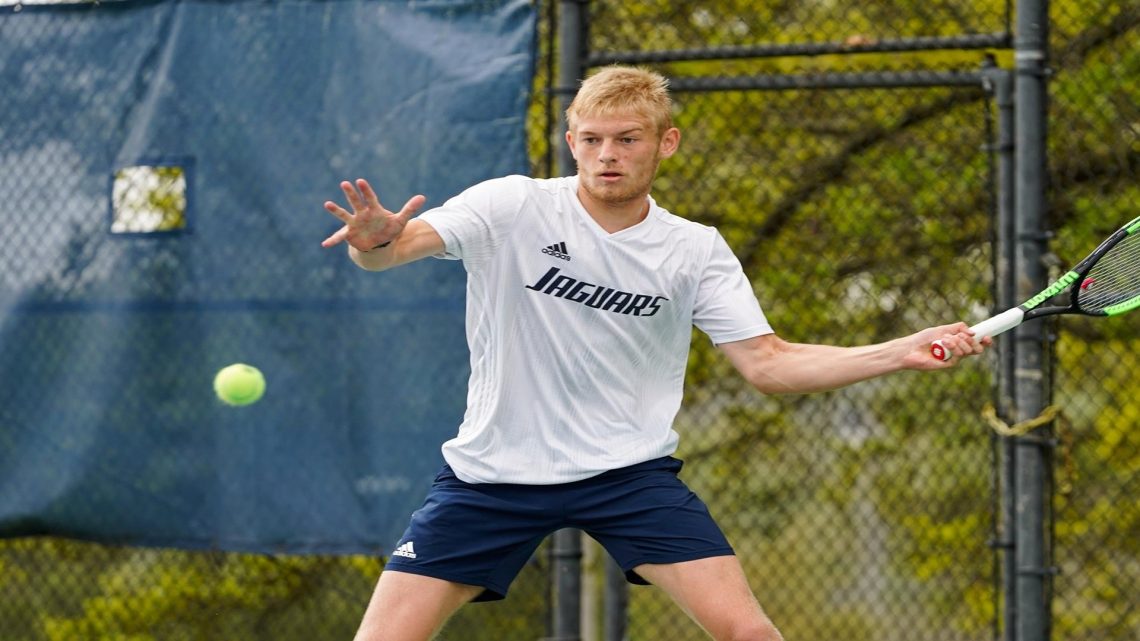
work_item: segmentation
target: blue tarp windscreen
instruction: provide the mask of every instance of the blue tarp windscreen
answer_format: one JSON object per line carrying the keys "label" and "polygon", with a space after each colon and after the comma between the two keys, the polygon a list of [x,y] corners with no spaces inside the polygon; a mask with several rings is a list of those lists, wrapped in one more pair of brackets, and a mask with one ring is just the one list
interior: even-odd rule
{"label": "blue tarp windscreen", "polygon": [[[370,178],[385,205],[397,210],[409,197],[423,192],[432,206],[485,178],[528,171],[524,123],[534,66],[535,14],[529,1],[161,1],[0,7],[0,455],[0,536],[55,535],[115,543],[265,552],[389,553],[442,461],[439,448],[462,420],[469,365],[463,327],[465,274],[457,262],[429,260],[378,275],[352,266],[342,247],[324,250],[319,242],[341,225],[321,207],[326,200],[343,201],[340,180]],[[169,229],[114,229],[116,177],[133,167],[174,167],[184,188],[180,222]],[[262,401],[239,409],[222,405],[211,390],[215,371],[235,361],[253,364],[264,371],[269,386]]]}

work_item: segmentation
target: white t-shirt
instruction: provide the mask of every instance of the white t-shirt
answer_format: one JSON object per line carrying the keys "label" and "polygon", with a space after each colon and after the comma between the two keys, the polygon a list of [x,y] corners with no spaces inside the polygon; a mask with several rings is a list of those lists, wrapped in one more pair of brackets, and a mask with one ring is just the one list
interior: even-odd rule
{"label": "white t-shirt", "polygon": [[674,216],[651,201],[648,216],[637,225],[610,235],[595,222],[577,198],[577,177],[545,179],[511,176],[480,183],[421,216],[446,242],[442,258],[461,259],[468,274],[466,320],[471,367],[466,414],[456,437],[443,444],[443,455],[459,479],[471,483],[557,484],[580,480],[614,469],[673,454],[679,438],[671,425],[680,406],[693,324],[717,343],[736,341],[772,332],[739,262],[716,229]]}

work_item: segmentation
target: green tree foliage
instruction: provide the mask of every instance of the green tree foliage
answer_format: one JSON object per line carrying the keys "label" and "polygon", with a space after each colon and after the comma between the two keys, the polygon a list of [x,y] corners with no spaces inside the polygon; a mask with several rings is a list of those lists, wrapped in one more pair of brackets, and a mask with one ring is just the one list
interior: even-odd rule
{"label": "green tree foliage", "polygon": [[32,539],[3,543],[0,572],[0,613],[5,639],[63,641],[82,639],[124,641],[158,641],[212,639],[281,639],[352,638],[372,585],[382,566],[379,560],[360,557],[314,557],[182,552],[139,548],[106,547],[57,539]]}

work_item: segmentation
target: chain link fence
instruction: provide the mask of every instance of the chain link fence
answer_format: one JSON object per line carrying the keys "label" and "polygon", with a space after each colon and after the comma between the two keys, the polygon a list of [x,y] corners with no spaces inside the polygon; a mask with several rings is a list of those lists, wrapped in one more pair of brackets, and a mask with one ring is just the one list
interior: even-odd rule
{"label": "chain link fence", "polygon": [[[1140,317],[1134,314],[1105,321],[1067,317],[1051,326],[1055,336],[1052,402],[1063,414],[1056,426],[1054,526],[1054,637],[1096,641],[1140,638],[1140,617],[1135,596],[1140,592],[1140,468],[1140,404]],[[1081,259],[1105,236],[1140,213],[1140,51],[1140,6],[1133,2],[1053,3],[1051,7],[1051,58],[1049,154],[1050,170],[1050,227],[1057,234],[1051,243],[1053,272]]]}
{"label": "chain link fence", "polygon": [[[866,3],[640,2],[590,1],[591,65],[618,59],[652,66],[674,78],[682,152],[663,164],[654,197],[677,215],[717,226],[740,257],[775,328],[787,340],[852,345],[887,340],[931,324],[984,318],[993,308],[995,106],[981,86],[941,86],[927,73],[978,72],[989,55],[997,66],[1011,69],[1010,2],[968,1]],[[1002,638],[999,556],[997,439],[981,417],[994,389],[995,354],[944,374],[899,374],[823,395],[766,398],[749,389],[701,334],[696,334],[679,428],[685,481],[705,499],[737,550],[759,599],[789,640],[969,640]],[[351,639],[383,561],[367,557],[273,556],[138,549],[47,538],[0,541],[0,638],[22,641],[92,639]],[[1140,636],[1134,596],[1140,588],[1140,437],[1134,427],[1140,419],[1140,314],[1103,321],[1066,318],[1053,324],[1052,401],[1062,412],[1055,425],[1053,636],[1120,641]],[[1049,152],[1051,250],[1057,270],[1070,265],[1140,208],[1140,10],[1132,2],[1052,2]],[[507,601],[464,607],[440,636],[453,641],[533,641],[550,635],[550,559],[545,545],[516,582]],[[530,131],[534,174],[552,173],[554,6],[546,1]],[[628,639],[683,641],[707,638],[655,588],[631,587]],[[602,552],[588,546],[583,639],[601,639]],[[845,88],[837,73],[895,74],[921,86],[888,87],[883,80]],[[771,78],[761,89],[721,88],[708,80],[745,75]],[[726,57],[710,62],[688,54],[665,60],[648,52],[711,49]]]}

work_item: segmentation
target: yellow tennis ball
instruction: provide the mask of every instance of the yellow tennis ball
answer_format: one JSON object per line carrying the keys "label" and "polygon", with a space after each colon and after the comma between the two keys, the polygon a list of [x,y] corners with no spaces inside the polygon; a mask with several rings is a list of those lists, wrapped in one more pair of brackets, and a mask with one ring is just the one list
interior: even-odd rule
{"label": "yellow tennis ball", "polygon": [[216,375],[214,381],[214,389],[219,399],[228,405],[241,406],[252,404],[261,398],[265,390],[266,384],[262,372],[255,367],[242,363],[238,363],[223,368]]}

